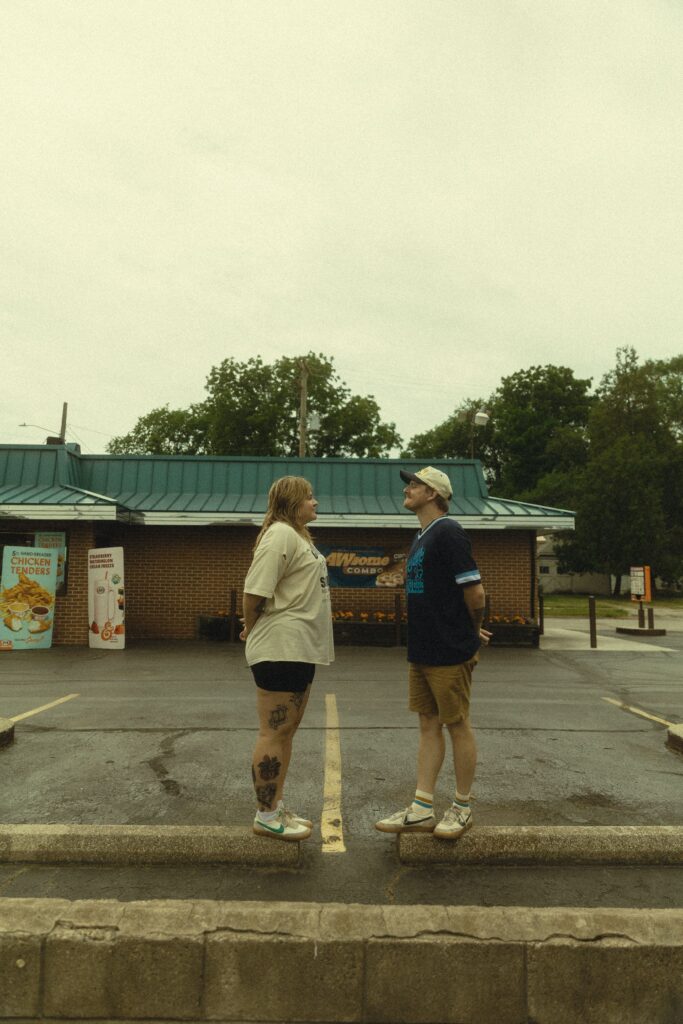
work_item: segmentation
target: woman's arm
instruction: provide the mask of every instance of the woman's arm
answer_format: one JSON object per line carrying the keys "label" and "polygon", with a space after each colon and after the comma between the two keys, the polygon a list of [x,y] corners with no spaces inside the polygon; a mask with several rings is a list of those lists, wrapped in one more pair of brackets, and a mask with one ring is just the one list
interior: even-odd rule
{"label": "woman's arm", "polygon": [[265,599],[261,596],[244,592],[243,597],[243,628],[240,634],[240,639],[245,641],[255,625],[263,609]]}

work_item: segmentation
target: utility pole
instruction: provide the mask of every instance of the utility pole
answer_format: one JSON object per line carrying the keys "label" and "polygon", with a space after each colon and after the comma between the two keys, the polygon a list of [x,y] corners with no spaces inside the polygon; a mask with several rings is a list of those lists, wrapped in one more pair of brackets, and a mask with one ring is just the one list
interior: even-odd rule
{"label": "utility pole", "polygon": [[68,403],[64,402],[63,405],[61,425],[60,432],[59,441],[62,445],[66,443],[66,429],[67,415]]}
{"label": "utility pole", "polygon": [[306,455],[307,440],[306,436],[307,422],[307,382],[310,370],[307,363],[305,358],[298,363],[301,369],[300,386],[300,401],[299,424],[299,457],[303,459]]}

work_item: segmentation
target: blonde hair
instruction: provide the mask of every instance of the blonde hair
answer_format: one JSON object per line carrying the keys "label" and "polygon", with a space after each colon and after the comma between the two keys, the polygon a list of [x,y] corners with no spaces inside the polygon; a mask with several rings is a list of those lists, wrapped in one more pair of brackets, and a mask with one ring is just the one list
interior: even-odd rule
{"label": "blonde hair", "polygon": [[271,486],[268,495],[268,506],[264,520],[254,546],[255,551],[268,528],[275,522],[285,522],[310,543],[314,543],[306,525],[299,522],[298,517],[298,511],[301,503],[312,495],[312,486],[305,478],[296,476],[285,476],[275,481]]}

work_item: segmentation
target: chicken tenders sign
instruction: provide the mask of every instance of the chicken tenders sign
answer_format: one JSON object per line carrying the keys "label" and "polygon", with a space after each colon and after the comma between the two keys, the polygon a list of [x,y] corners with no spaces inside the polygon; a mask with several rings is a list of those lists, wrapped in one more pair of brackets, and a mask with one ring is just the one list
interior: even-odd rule
{"label": "chicken tenders sign", "polygon": [[57,566],[57,551],[37,548],[16,549],[6,545],[4,550],[0,583],[0,651],[12,651],[49,648],[52,644]]}

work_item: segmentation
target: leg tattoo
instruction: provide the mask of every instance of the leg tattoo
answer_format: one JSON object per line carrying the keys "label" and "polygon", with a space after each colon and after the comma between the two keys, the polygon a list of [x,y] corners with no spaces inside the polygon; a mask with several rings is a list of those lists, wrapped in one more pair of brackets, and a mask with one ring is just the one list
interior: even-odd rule
{"label": "leg tattoo", "polygon": [[276,706],[271,713],[269,719],[269,724],[271,729],[275,730],[287,720],[287,707],[281,704]]}
{"label": "leg tattoo", "polygon": [[258,766],[259,770],[259,775],[262,780],[271,780],[277,778],[280,773],[281,763],[276,756],[272,757],[265,755],[263,760],[259,762]]}
{"label": "leg tattoo", "polygon": [[275,784],[271,783],[267,785],[256,787],[256,794],[258,802],[271,810],[274,796],[275,796],[276,788]]}
{"label": "leg tattoo", "polygon": [[300,692],[293,693],[290,699],[290,704],[291,702],[298,711],[301,708],[305,695],[304,691]]}

